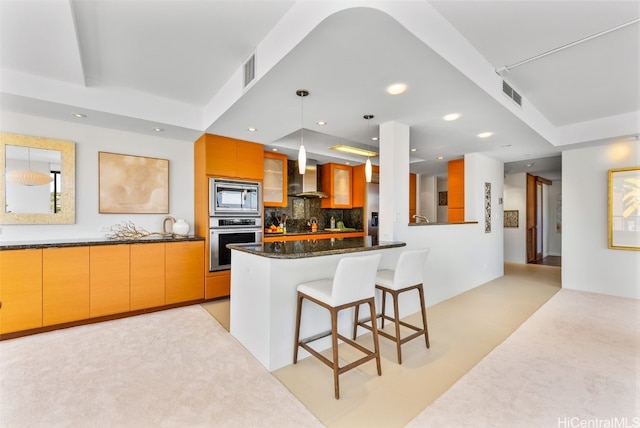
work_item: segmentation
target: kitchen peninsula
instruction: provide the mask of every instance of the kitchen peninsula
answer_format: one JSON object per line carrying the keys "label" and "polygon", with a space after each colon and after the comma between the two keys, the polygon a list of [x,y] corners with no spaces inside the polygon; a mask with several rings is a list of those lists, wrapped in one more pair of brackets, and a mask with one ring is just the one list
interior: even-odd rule
{"label": "kitchen peninsula", "polygon": [[[230,319],[230,333],[271,372],[292,362],[293,357],[297,283],[333,276],[340,258],[372,252],[381,254],[380,269],[393,267],[406,244],[402,242],[372,242],[370,237],[344,238],[266,242],[260,244],[228,245],[232,253]],[[326,332],[330,324],[329,312],[317,306],[311,305],[304,312],[301,327],[301,337],[308,337]],[[339,329],[342,334],[349,335],[353,325],[350,310],[339,313]],[[316,341],[317,349],[330,348],[330,337]],[[309,353],[300,350],[300,358],[305,358]]]}

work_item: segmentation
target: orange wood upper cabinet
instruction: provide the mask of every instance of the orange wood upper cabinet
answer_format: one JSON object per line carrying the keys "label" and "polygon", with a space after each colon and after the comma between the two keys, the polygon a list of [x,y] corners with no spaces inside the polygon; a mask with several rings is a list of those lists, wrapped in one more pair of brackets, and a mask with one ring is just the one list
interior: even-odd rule
{"label": "orange wood upper cabinet", "polygon": [[345,165],[330,163],[320,165],[321,171],[321,175],[322,191],[328,194],[330,197],[321,199],[321,208],[338,208],[345,209],[352,208],[352,167]]}
{"label": "orange wood upper cabinet", "polygon": [[415,173],[410,173],[409,176],[409,222],[414,222],[417,220],[413,217],[417,212],[416,193],[417,183],[417,177]]}
{"label": "orange wood upper cabinet", "polygon": [[166,243],[165,248],[165,276],[166,280],[165,293],[165,303],[170,304],[200,299],[204,299],[204,263],[205,257],[203,241],[196,241],[194,242],[184,242]]}
{"label": "orange wood upper cabinet", "polygon": [[165,243],[145,243],[143,244],[130,244],[130,311],[165,305]]}
{"label": "orange wood upper cabinet", "polygon": [[449,161],[448,166],[448,222],[463,222],[465,218],[464,213],[464,159]]}
{"label": "orange wood upper cabinet", "polygon": [[43,326],[47,326],[85,319],[89,318],[89,246],[81,247],[47,248],[42,250],[43,263],[42,267],[43,271]]}
{"label": "orange wood upper cabinet", "polygon": [[[355,208],[364,207],[366,203],[366,189],[365,168],[365,164],[363,164],[352,167],[352,207]],[[379,166],[375,165],[372,165],[372,170],[373,174],[379,174]]]}
{"label": "orange wood upper cabinet", "polygon": [[[264,148],[261,144],[225,137],[209,134],[203,134],[195,143],[196,162],[200,162],[204,161],[206,175],[212,176],[245,179],[263,180],[264,158],[263,154]],[[199,155],[205,159],[198,159]]]}
{"label": "orange wood upper cabinet", "polygon": [[90,246],[90,318],[126,312],[130,310],[130,244],[121,244],[119,245]]}
{"label": "orange wood upper cabinet", "polygon": [[29,250],[12,250],[0,251],[0,300],[2,304],[0,311],[0,334],[42,327],[42,249],[31,249]]}
{"label": "orange wood upper cabinet", "polygon": [[263,198],[264,206],[279,207],[287,207],[287,188],[288,184],[287,171],[287,156],[283,154],[264,151],[264,169]]}

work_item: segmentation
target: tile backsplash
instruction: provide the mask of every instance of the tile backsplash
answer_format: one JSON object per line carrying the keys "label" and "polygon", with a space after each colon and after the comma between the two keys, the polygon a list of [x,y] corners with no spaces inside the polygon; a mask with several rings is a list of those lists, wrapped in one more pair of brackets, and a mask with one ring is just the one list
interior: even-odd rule
{"label": "tile backsplash", "polygon": [[318,229],[322,230],[330,227],[330,218],[333,216],[336,222],[343,221],[345,226],[359,230],[363,229],[363,208],[343,209],[325,209],[321,208],[321,200],[317,198],[288,197],[288,207],[265,207],[264,214],[265,228],[272,224],[277,225],[285,214],[287,218],[286,222],[287,232],[304,232],[310,230],[308,224],[312,219],[316,219],[318,224]]}

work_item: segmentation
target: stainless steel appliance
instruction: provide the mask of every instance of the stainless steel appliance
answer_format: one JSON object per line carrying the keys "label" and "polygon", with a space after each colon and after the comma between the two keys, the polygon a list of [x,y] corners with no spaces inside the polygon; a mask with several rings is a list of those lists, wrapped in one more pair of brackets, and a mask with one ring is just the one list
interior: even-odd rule
{"label": "stainless steel appliance", "polygon": [[231,251],[225,246],[229,244],[256,243],[262,242],[262,237],[263,233],[261,217],[210,217],[210,262],[209,271],[215,271],[229,269],[231,265]]}
{"label": "stainless steel appliance", "polygon": [[366,235],[377,237],[378,235],[378,223],[379,201],[379,173],[372,173],[372,181],[369,183],[365,183],[366,190],[366,194],[364,216],[364,222]]}
{"label": "stainless steel appliance", "polygon": [[209,183],[209,213],[210,217],[228,216],[240,217],[261,217],[261,212],[262,199],[261,190],[261,182],[256,182],[214,178],[210,178]]}

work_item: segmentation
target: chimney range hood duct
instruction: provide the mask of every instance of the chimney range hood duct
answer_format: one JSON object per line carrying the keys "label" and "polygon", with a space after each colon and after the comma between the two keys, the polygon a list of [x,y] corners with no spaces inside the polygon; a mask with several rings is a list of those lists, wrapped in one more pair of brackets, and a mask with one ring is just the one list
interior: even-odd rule
{"label": "chimney range hood duct", "polygon": [[288,167],[288,192],[289,196],[308,198],[326,198],[329,196],[325,193],[317,190],[318,186],[317,173],[317,161],[309,159],[308,158],[304,175],[298,174],[297,162],[295,168]]}

